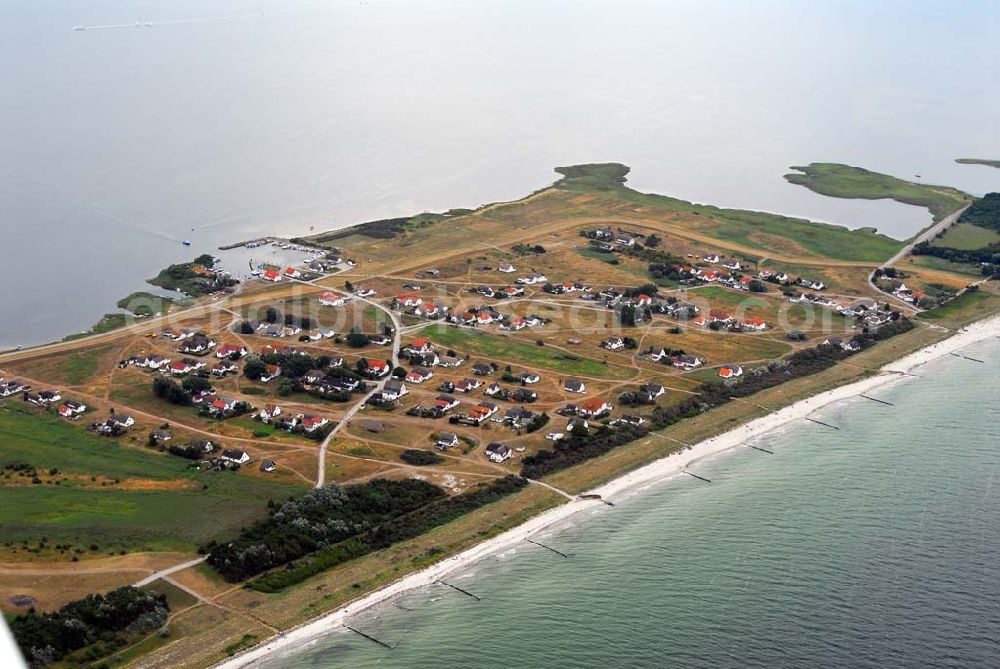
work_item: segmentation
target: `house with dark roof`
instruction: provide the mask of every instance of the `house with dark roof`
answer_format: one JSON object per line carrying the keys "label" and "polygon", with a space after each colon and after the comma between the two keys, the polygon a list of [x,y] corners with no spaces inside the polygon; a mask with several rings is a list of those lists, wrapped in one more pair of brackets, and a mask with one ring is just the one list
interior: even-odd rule
{"label": "house with dark roof", "polygon": [[404,383],[396,379],[389,379],[385,384],[382,391],[382,396],[386,399],[395,400],[409,393]]}
{"label": "house with dark roof", "polygon": [[218,458],[224,462],[239,465],[245,464],[251,461],[249,454],[242,450],[236,449],[224,449]]}
{"label": "house with dark roof", "polygon": [[381,420],[368,419],[362,420],[362,429],[368,432],[375,433],[380,433],[385,431],[385,425]]}
{"label": "house with dark roof", "polygon": [[445,431],[444,432],[440,432],[437,440],[435,446],[439,450],[445,450],[457,446],[460,441],[456,433]]}
{"label": "house with dark roof", "polygon": [[495,442],[489,444],[486,448],[484,452],[487,457],[494,462],[501,463],[513,456],[513,452],[512,449],[504,444]]}

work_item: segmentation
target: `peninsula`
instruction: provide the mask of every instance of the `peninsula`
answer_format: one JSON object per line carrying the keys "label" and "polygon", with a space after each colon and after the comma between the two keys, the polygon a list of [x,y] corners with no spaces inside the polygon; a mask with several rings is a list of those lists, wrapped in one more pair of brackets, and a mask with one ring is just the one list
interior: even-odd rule
{"label": "peninsula", "polygon": [[[559,181],[517,201],[385,220],[292,240],[316,251],[302,266],[260,267],[254,278],[240,282],[213,269],[210,256],[163,270],[159,285],[185,283],[191,302],[121,305],[142,318],[72,340],[0,355],[0,437],[4,445],[0,604],[25,654],[38,666],[178,667],[241,666],[279,645],[301,640],[407,587],[424,584],[584,507],[611,502],[631,486],[672,475],[697,458],[728,449],[784,422],[807,419],[814,409],[909,372],[911,366],[998,331],[1000,256],[1000,196],[973,197],[955,189],[921,184],[828,162],[801,168],[787,180],[836,197],[889,197],[931,210],[937,224],[910,240],[762,212],[726,209],[633,190],[624,164],[604,163],[557,168]],[[68,620],[80,621],[78,636],[59,634]]]}

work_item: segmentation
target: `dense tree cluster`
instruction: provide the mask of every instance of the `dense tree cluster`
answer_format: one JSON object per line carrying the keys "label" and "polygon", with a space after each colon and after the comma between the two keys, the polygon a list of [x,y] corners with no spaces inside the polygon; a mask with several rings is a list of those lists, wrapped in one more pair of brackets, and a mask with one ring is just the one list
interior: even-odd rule
{"label": "dense tree cluster", "polygon": [[[929,255],[957,263],[981,265],[981,272],[985,277],[1000,278],[1000,243],[991,244],[975,249],[959,249],[926,242],[921,242],[914,247],[913,254],[918,255]],[[983,198],[975,201],[960,217],[959,222],[966,223],[994,231],[1000,233],[1000,192],[987,193]]]}
{"label": "dense tree cluster", "polygon": [[425,481],[410,479],[399,481],[378,479],[367,483],[343,487],[333,483],[312,491],[302,497],[273,508],[270,517],[245,529],[233,542],[223,545],[207,545],[208,563],[227,580],[233,582],[245,579],[304,556],[325,546],[343,541],[390,519],[405,514],[444,496],[441,489]]}
{"label": "dense tree cluster", "polygon": [[400,455],[400,459],[409,464],[420,466],[438,464],[442,462],[443,458],[439,455],[433,452],[419,449],[406,449]]}
{"label": "dense tree cluster", "polygon": [[982,198],[974,202],[962,215],[958,221],[970,224],[1000,232],[1000,192],[988,193]]}
{"label": "dense tree cluster", "polygon": [[188,406],[192,404],[192,398],[191,393],[184,389],[181,385],[170,379],[165,377],[157,376],[153,381],[153,392],[156,397],[180,406]]}
{"label": "dense tree cluster", "polygon": [[598,457],[617,447],[644,436],[647,431],[641,427],[627,426],[615,429],[602,426],[592,434],[577,433],[573,432],[556,442],[552,450],[541,450],[536,453],[523,458],[521,474],[527,478],[539,478],[593,458]]}
{"label": "dense tree cluster", "polygon": [[95,660],[126,644],[125,634],[155,630],[165,623],[170,608],[163,595],[146,592],[130,586],[125,586],[104,594],[93,594],[71,602],[54,612],[37,614],[33,611],[14,617],[9,625],[25,657],[33,667],[43,667],[58,661],[70,653],[99,642],[103,648],[96,648],[80,660]]}
{"label": "dense tree cluster", "polygon": [[305,558],[291,564],[285,569],[275,570],[251,582],[251,587],[264,592],[276,592],[286,587],[300,582],[313,575],[347,561],[417,536],[515,492],[527,485],[527,480],[514,476],[508,476],[471,489],[459,495],[445,497],[424,505],[409,513],[392,518],[363,533],[338,543],[326,546]]}

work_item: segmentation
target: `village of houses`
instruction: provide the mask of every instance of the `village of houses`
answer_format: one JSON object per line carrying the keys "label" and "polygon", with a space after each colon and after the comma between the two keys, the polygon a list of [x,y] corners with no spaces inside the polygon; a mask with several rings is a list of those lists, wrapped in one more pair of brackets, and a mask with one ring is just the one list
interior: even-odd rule
{"label": "village of houses", "polygon": [[[338,248],[302,267],[266,268],[242,286],[238,318],[210,327],[207,318],[178,316],[169,328],[129,336],[102,357],[112,368],[74,386],[43,382],[45,369],[58,369],[58,362],[0,370],[0,397],[16,397],[111,439],[126,438],[192,461],[194,467],[315,481],[358,481],[377,476],[429,476],[456,493],[476,481],[516,470],[519,459],[575,432],[644,424],[653,406],[678,401],[706,382],[736,383],[753,369],[804,346],[830,345],[851,353],[859,348],[851,334],[896,318],[924,296],[902,284],[891,298],[852,278],[816,269],[817,276],[804,276],[683,243],[671,248],[682,261],[668,266],[669,281],[651,279],[648,258],[633,252],[649,241],[645,235],[606,226],[554,234],[526,252],[522,245],[448,256],[422,267],[369,275]],[[414,449],[437,453],[436,465],[413,466],[399,456]],[[179,403],[152,391],[157,378],[171,382],[184,396]]]}

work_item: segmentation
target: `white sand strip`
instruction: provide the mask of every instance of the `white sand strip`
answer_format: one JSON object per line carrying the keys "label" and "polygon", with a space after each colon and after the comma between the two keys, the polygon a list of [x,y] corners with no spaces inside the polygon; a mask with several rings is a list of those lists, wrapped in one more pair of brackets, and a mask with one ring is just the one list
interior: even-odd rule
{"label": "white sand strip", "polygon": [[[879,374],[811,397],[653,462],[596,488],[588,492],[609,498],[676,475],[695,462],[733,449],[795,420],[800,420],[826,405],[854,397],[903,378],[915,368],[978,342],[1000,334],[1000,315],[971,325],[945,340],[913,353],[883,367]],[[521,525],[360,598],[339,609],[290,630],[217,665],[217,669],[234,669],[250,666],[270,654],[280,650],[290,650],[343,625],[351,617],[410,590],[429,585],[449,574],[466,569],[477,561],[519,545],[536,533],[565,520],[577,512],[601,503],[593,500],[575,500],[532,518]]]}

